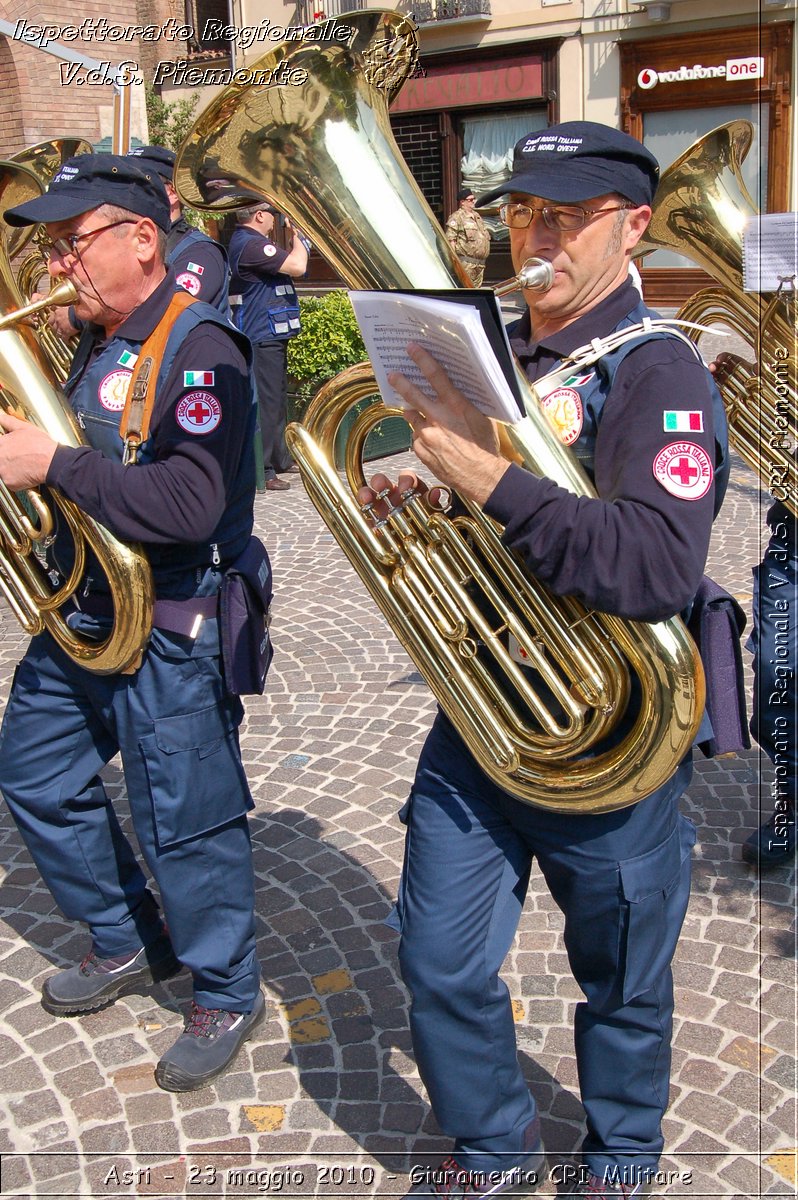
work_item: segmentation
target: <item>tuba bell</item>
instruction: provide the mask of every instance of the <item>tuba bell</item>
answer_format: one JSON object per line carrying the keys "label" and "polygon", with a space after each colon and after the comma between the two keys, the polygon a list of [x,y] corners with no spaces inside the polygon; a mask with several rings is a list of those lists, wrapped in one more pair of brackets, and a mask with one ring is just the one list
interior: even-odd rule
{"label": "tuba bell", "polygon": [[720,363],[716,378],[726,407],[731,444],[758,476],[764,489],[797,516],[795,419],[796,403],[796,315],[795,290],[765,296],[743,290],[743,235],[746,223],[757,211],[741,176],[741,166],[753,142],[754,128],[750,121],[738,119],[719,126],[697,141],[664,172],[656,194],[652,219],[637,251],[643,255],[661,247],[687,255],[720,285],[698,291],[680,310],[676,320],[728,326],[752,348],[755,364],[731,355],[729,368]]}
{"label": "tuba bell", "polygon": [[[40,191],[46,190],[59,167],[71,157],[93,152],[92,144],[77,136],[65,136],[33,145],[11,156],[10,163],[31,173],[40,186]],[[8,255],[12,260],[19,254],[23,244],[33,241],[31,247],[16,269],[17,284],[21,294],[26,301],[37,291],[42,278],[47,276],[47,260],[40,247],[41,227],[22,227],[14,230],[8,244]],[[37,330],[39,342],[50,362],[57,381],[62,384],[67,379],[78,337],[64,341],[47,323],[42,323]],[[0,162],[0,174],[4,166]]]}
{"label": "tuba bell", "polygon": [[[140,547],[124,544],[55,489],[47,489],[63,526],[71,533],[75,558],[68,580],[54,586],[44,562],[44,552],[55,537],[56,513],[36,488],[26,491],[21,499],[0,482],[0,590],[27,634],[35,635],[47,629],[67,655],[85,669],[103,674],[135,670],[149,638],[154,591],[150,566]],[[61,284],[43,301],[25,305],[11,269],[8,252],[8,226],[0,220],[0,314],[0,361],[0,405],[4,410],[45,430],[58,443],[74,447],[85,444],[71,411],[53,377],[52,368],[39,343],[36,332],[22,320],[54,303],[70,303],[77,297],[72,284]],[[114,626],[103,640],[82,639],[68,624],[63,606],[73,603],[90,552],[94,555],[106,577],[114,611]],[[0,164],[0,212],[31,197],[31,172],[13,163]]]}
{"label": "tuba bell", "polygon": [[[689,750],[704,707],[703,677],[695,646],[678,618],[652,626],[587,611],[574,599],[554,597],[525,571],[500,542],[501,530],[474,505],[454,521],[415,497],[377,534],[354,497],[365,481],[361,450],[371,429],[397,410],[376,402],[355,418],[346,446],[346,486],[333,467],[336,435],[354,406],[377,390],[367,362],[348,369],[317,393],[302,424],[290,425],[286,435],[310,497],[443,708],[490,778],[521,801],[560,812],[603,812],[633,804],[664,784]],[[291,73],[287,85],[232,85],[205,109],[178,153],[174,183],[185,204],[204,209],[229,209],[242,196],[270,201],[304,230],[351,288],[446,289],[471,286],[396,146],[388,119],[388,102],[414,64],[413,23],[396,12],[364,11],[338,16],[336,26],[352,30],[346,44],[332,38],[284,42],[248,68],[250,77]],[[520,368],[518,386],[527,398],[527,417],[505,432],[526,466],[583,496],[596,495],[587,477],[554,433]],[[632,688],[631,672],[638,678],[643,700],[627,734],[610,751],[591,752],[625,717]],[[515,636],[544,682],[539,692],[507,651],[509,634]]]}

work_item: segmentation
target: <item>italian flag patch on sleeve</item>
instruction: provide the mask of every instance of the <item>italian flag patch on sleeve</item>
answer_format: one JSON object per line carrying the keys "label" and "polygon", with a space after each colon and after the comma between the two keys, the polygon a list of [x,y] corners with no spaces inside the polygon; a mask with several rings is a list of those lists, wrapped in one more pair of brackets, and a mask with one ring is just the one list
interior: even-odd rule
{"label": "italian flag patch on sleeve", "polygon": [[703,432],[703,413],[699,411],[675,410],[671,411],[664,411],[664,423],[663,427],[665,432]]}
{"label": "italian flag patch on sleeve", "polygon": [[184,387],[203,386],[214,386],[214,371],[184,371]]}

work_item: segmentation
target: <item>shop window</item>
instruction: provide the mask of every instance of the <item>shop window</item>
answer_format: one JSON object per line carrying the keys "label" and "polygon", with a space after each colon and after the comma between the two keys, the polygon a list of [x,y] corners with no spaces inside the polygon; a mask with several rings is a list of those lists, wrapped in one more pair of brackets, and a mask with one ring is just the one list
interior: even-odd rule
{"label": "shop window", "polygon": [[194,30],[194,37],[190,44],[191,53],[198,54],[209,51],[222,51],[229,52],[231,42],[217,36],[213,36],[214,32],[228,25],[230,20],[227,0],[185,0],[185,22]]}
{"label": "shop window", "polygon": [[[463,152],[460,166],[462,186],[472,187],[477,196],[500,185],[510,178],[514,145],[526,134],[545,128],[548,123],[545,110],[530,110],[508,114],[463,119],[461,129]],[[488,216],[486,220],[493,239],[499,241],[508,239],[508,232],[496,216]]]}

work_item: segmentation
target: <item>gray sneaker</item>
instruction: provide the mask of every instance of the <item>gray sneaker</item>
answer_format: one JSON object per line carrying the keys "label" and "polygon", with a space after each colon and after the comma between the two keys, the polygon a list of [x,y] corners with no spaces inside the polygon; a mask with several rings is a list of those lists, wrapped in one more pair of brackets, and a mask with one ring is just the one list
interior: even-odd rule
{"label": "gray sneaker", "polygon": [[47,1012],[57,1015],[78,1015],[99,1009],[113,1002],[123,993],[173,976],[181,970],[181,964],[175,955],[167,935],[163,934],[148,946],[133,954],[102,959],[92,950],[79,965],[63,970],[48,978],[43,984],[41,1002]]}
{"label": "gray sneaker", "polygon": [[243,1042],[247,1040],[265,1017],[265,1002],[262,994],[259,990],[252,1011],[247,1013],[210,1009],[194,1004],[183,1032],[171,1048],[163,1056],[156,1067],[155,1080],[162,1089],[174,1092],[182,1092],[196,1089],[224,1071],[235,1057]]}

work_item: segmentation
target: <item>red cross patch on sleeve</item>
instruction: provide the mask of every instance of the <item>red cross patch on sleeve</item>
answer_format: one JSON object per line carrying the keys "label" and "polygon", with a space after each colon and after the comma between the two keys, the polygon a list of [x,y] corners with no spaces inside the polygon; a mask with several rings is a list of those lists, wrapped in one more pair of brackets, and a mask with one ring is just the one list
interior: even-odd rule
{"label": "red cross patch on sleeve", "polygon": [[176,277],[176,285],[189,292],[192,296],[196,296],[199,292],[202,286],[201,281],[196,275],[188,272],[183,272]]}
{"label": "red cross patch on sleeve", "polygon": [[679,498],[692,501],[702,498],[710,488],[713,477],[713,469],[709,457],[703,448],[692,442],[674,442],[663,448],[656,457],[653,464],[653,473],[658,482],[671,494]]}
{"label": "red cross patch on sleeve", "polygon": [[211,393],[204,391],[195,391],[184,395],[178,403],[175,410],[175,417],[178,424],[185,431],[193,435],[203,435],[211,432],[217,428],[221,422],[222,416],[221,406],[217,398]]}

